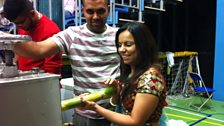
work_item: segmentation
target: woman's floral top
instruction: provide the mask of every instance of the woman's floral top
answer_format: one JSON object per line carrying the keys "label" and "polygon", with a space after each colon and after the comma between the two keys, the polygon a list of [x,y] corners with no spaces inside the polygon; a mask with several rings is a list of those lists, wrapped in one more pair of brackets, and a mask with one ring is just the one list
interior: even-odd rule
{"label": "woman's floral top", "polygon": [[139,77],[135,84],[135,91],[127,96],[123,101],[124,111],[125,113],[129,113],[131,112],[133,107],[136,94],[137,93],[144,93],[151,94],[155,95],[159,97],[159,102],[156,108],[146,123],[146,126],[153,122],[158,122],[162,113],[162,109],[163,109],[166,97],[166,91],[165,82],[163,77],[156,69],[152,68],[151,68]]}

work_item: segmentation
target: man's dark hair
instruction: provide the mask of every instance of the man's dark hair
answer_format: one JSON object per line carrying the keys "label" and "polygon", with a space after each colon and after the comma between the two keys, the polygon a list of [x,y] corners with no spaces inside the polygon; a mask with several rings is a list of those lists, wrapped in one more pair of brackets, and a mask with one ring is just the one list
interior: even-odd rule
{"label": "man's dark hair", "polygon": [[[109,5],[110,1],[111,0],[105,0],[106,4]],[[85,3],[85,0],[81,0],[83,7]]]}
{"label": "man's dark hair", "polygon": [[33,3],[29,0],[5,0],[3,8],[3,16],[9,20],[12,21],[14,21],[20,14],[29,12],[29,11],[34,9],[33,7]]}

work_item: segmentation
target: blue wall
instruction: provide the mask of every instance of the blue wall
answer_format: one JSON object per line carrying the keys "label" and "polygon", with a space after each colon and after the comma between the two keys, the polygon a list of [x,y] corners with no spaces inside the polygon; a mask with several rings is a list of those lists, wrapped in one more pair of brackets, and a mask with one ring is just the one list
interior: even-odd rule
{"label": "blue wall", "polygon": [[218,100],[224,101],[224,0],[217,0],[217,6],[216,23],[216,36],[215,53],[214,71],[214,76],[213,87],[216,91],[215,90],[213,99]]}
{"label": "blue wall", "polygon": [[63,10],[62,11],[63,5],[63,1],[61,0],[50,0],[52,1],[46,0],[36,0],[37,2],[37,10],[42,13],[43,13],[50,18],[49,5],[50,3],[52,7],[51,8],[52,10],[51,11],[52,17],[51,17],[54,22],[58,25],[61,30],[63,30],[63,14],[62,16]]}

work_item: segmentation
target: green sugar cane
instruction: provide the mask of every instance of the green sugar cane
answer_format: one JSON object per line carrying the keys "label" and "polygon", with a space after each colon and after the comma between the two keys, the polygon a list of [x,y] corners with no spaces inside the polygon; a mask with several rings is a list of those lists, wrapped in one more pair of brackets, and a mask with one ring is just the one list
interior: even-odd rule
{"label": "green sugar cane", "polygon": [[[85,98],[89,101],[95,101],[95,102],[100,100],[105,99],[112,96],[116,91],[115,87],[111,86],[110,87],[102,88],[103,89],[98,92],[96,92],[86,95]],[[69,99],[63,100],[61,103],[62,112],[63,111],[67,110],[77,107],[79,107],[85,104],[81,101],[79,96],[77,96],[77,97]]]}

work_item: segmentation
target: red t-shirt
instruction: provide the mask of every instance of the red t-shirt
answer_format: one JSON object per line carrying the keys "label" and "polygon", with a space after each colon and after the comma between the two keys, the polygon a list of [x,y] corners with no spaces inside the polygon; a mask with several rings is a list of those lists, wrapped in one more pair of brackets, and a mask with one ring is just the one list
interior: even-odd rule
{"label": "red t-shirt", "polygon": [[[24,71],[28,71],[32,69],[34,67],[38,67],[46,72],[50,73],[61,74],[62,60],[62,55],[60,54],[56,54],[58,55],[53,55],[46,58],[42,60],[35,60],[27,58],[20,56],[18,56],[18,66],[19,70]],[[23,29],[18,29],[18,33],[21,35],[28,35],[32,37],[32,40],[38,42],[46,39],[52,36],[60,31],[59,27],[52,21],[47,17],[44,15],[42,15],[41,19],[37,21],[33,28],[28,31],[22,30]]]}

